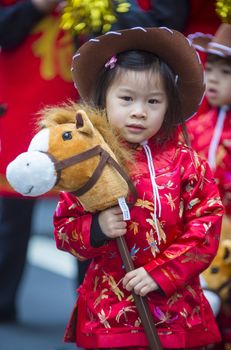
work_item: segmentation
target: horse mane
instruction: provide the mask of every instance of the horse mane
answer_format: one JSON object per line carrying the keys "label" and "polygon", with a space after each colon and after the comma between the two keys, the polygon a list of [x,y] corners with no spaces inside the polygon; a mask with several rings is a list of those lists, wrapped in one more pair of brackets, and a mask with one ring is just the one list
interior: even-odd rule
{"label": "horse mane", "polygon": [[122,140],[117,129],[112,128],[108,122],[105,111],[103,111],[88,105],[79,103],[76,103],[72,101],[67,102],[57,106],[48,106],[44,108],[38,113],[40,117],[37,123],[37,127],[40,131],[40,129],[47,128],[60,124],[72,123],[76,123],[76,115],[77,111],[81,109],[85,111],[94,127],[98,130],[115,155],[118,162],[121,165],[127,170],[128,164],[132,162],[133,156],[133,152],[130,148],[126,147],[126,145]]}

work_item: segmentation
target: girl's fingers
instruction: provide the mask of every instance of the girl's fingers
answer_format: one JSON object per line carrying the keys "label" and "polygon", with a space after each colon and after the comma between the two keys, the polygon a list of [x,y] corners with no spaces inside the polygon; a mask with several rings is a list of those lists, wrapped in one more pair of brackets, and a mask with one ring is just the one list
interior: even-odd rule
{"label": "girl's fingers", "polygon": [[118,229],[114,230],[112,234],[114,238],[119,237],[125,235],[127,230],[125,229]]}
{"label": "girl's fingers", "polygon": [[144,286],[144,287],[140,289],[139,294],[141,296],[146,296],[149,292],[149,290],[147,286]]}
{"label": "girl's fingers", "polygon": [[132,281],[132,283],[127,283],[126,290],[130,291],[134,290],[134,291],[137,295],[144,296],[149,292],[149,289],[147,285],[142,281],[141,281],[137,283],[133,283],[134,282],[134,278]]}
{"label": "girl's fingers", "polygon": [[121,215],[122,217],[122,212],[119,206],[116,206],[110,209],[113,214],[117,215]]}
{"label": "girl's fingers", "polygon": [[123,280],[124,282],[124,284],[126,284],[131,280],[137,276],[137,269],[134,270],[127,273],[126,274]]}
{"label": "girl's fingers", "polygon": [[111,225],[109,226],[111,226],[111,230],[122,230],[120,229],[124,230],[128,227],[127,226],[126,222],[120,221],[122,222],[116,222]]}
{"label": "girl's fingers", "polygon": [[151,277],[145,270],[143,267],[142,267],[129,272],[125,275],[125,276],[123,280],[123,286],[126,290],[130,291],[134,290],[135,293],[139,295],[144,296],[150,292],[153,291],[158,290],[158,286],[154,280]]}
{"label": "girl's fingers", "polygon": [[118,230],[120,235],[125,235],[127,231],[126,229],[122,229]]}
{"label": "girl's fingers", "polygon": [[124,221],[119,222],[119,225],[120,223],[119,228],[126,229],[127,227],[127,223]]}
{"label": "girl's fingers", "polygon": [[128,280],[127,281],[124,277],[124,287],[129,291],[133,290],[135,287],[136,286],[140,283],[140,280],[138,276],[132,278]]}
{"label": "girl's fingers", "polygon": [[121,222],[123,222],[124,221],[123,216],[121,213],[119,214],[114,214],[116,219],[116,221]]}
{"label": "girl's fingers", "polygon": [[148,287],[142,280],[140,283],[136,284],[134,288],[134,292],[138,295],[144,296],[148,291]]}

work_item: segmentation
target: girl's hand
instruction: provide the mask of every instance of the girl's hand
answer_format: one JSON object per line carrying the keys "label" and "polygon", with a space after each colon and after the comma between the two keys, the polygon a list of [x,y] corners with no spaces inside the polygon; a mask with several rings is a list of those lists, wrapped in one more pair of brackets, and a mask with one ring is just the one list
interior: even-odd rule
{"label": "girl's hand", "polygon": [[118,206],[105,210],[100,213],[98,219],[100,227],[103,233],[108,237],[112,239],[123,235],[126,234],[126,229],[127,225],[125,221],[123,220],[123,216],[121,210],[119,206]]}
{"label": "girl's hand", "polygon": [[126,274],[123,280],[123,287],[128,291],[132,291],[133,289],[135,293],[141,296],[146,296],[149,292],[154,291],[159,289],[159,287],[148,273],[143,267],[140,267]]}

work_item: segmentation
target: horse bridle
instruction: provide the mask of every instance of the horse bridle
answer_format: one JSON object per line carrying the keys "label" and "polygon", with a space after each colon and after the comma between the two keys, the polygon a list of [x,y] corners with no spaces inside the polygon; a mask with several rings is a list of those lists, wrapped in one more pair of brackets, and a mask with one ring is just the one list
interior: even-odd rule
{"label": "horse bridle", "polygon": [[227,281],[220,285],[222,286],[218,287],[220,288],[214,289],[214,292],[219,293],[225,288],[230,286],[231,288],[231,280],[229,280]]}
{"label": "horse bridle", "polygon": [[135,187],[133,183],[130,178],[119,164],[112,158],[110,154],[99,145],[81,153],[65,159],[57,161],[49,152],[43,152],[49,156],[54,164],[57,175],[57,180],[55,186],[59,183],[61,176],[61,171],[66,168],[98,155],[100,156],[100,160],[97,166],[89,180],[80,188],[72,193],[76,196],[81,196],[88,191],[95,185],[102,173],[103,169],[107,163],[114,167],[124,179],[127,183],[129,188],[132,193],[133,197],[132,201],[127,204],[130,206],[134,205],[137,199],[137,192]]}

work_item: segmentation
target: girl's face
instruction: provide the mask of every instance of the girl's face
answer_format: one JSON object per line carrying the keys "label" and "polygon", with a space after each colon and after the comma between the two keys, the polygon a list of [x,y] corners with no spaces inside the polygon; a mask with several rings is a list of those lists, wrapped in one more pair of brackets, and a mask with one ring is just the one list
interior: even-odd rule
{"label": "girl's face", "polygon": [[213,62],[205,62],[205,72],[206,94],[207,98],[210,104],[217,107],[228,104],[231,105],[231,66],[227,63],[220,61]]}
{"label": "girl's face", "polygon": [[123,138],[130,143],[141,143],[156,134],[160,129],[166,113],[168,104],[167,97],[162,79],[159,73],[151,71],[134,71],[121,69],[112,83],[109,87],[106,94],[106,108],[108,119],[112,126],[114,126],[120,130]]}

